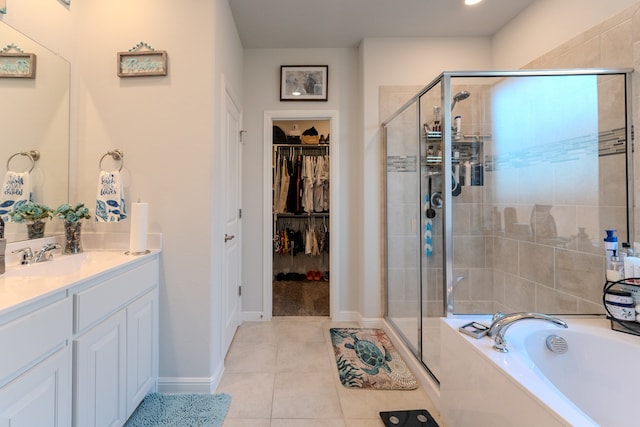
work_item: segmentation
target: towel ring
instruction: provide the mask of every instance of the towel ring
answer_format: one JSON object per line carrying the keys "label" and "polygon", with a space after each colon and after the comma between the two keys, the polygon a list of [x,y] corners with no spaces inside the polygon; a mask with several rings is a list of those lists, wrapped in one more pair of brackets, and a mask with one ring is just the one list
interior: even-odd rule
{"label": "towel ring", "polygon": [[103,170],[102,165],[103,160],[108,156],[113,157],[111,158],[115,161],[120,161],[120,166],[118,170],[119,172],[122,170],[123,164],[123,154],[121,150],[117,149],[114,150],[110,151],[109,151],[102,156],[99,162],[99,167],[101,171]]}
{"label": "towel ring", "polygon": [[35,166],[35,162],[40,159],[40,152],[37,150],[30,150],[32,151],[20,152],[16,153],[10,156],[7,161],[6,166],[7,171],[10,171],[10,164],[11,160],[18,156],[24,156],[28,158],[31,162],[31,167],[25,172],[29,173],[33,170]]}

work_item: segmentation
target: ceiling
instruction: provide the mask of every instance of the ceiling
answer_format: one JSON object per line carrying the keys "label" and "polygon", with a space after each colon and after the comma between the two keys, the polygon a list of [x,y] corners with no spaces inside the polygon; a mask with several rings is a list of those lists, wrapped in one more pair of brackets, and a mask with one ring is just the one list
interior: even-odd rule
{"label": "ceiling", "polygon": [[228,0],[231,8],[244,48],[330,48],[357,47],[363,38],[420,37],[476,37],[491,36],[536,0],[486,0],[475,6],[465,6],[462,0]]}

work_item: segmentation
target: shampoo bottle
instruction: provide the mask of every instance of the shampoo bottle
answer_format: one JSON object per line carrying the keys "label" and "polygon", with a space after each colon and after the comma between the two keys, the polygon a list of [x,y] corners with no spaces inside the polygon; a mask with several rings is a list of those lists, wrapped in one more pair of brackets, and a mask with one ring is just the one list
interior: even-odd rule
{"label": "shampoo bottle", "polygon": [[432,129],[435,132],[441,132],[441,120],[440,107],[438,106],[434,106],[433,109],[434,119],[434,123]]}
{"label": "shampoo bottle", "polygon": [[615,235],[615,230],[605,230],[607,235],[604,239],[604,244],[606,260],[606,265],[609,266],[610,261],[612,257],[616,255],[618,250],[618,239]]}
{"label": "shampoo bottle", "polygon": [[455,140],[459,140],[462,138],[461,125],[461,116],[455,116],[454,121],[453,132],[454,130],[453,135]]}

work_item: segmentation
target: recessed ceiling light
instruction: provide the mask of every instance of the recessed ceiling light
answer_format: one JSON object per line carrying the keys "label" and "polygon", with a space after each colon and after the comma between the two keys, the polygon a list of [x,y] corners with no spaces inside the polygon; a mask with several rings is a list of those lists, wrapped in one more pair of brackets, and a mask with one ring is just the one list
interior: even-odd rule
{"label": "recessed ceiling light", "polygon": [[479,3],[483,0],[465,0],[464,3],[466,5],[474,5]]}

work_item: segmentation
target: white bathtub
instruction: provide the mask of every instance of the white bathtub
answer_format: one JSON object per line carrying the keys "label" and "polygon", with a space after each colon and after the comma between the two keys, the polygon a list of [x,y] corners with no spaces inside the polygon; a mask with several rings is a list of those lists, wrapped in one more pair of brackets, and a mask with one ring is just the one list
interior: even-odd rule
{"label": "white bathtub", "polygon": [[[602,319],[580,319],[564,318],[570,326],[567,330],[539,320],[525,320],[513,324],[506,333],[508,353],[501,353],[492,349],[493,341],[489,337],[477,340],[459,333],[457,328],[471,320],[467,319],[443,319],[441,327],[442,342],[441,353],[442,366],[441,387],[441,415],[447,427],[543,426],[584,426],[627,427],[638,423],[637,403],[640,380],[640,337],[610,330],[609,321]],[[546,348],[546,338],[553,334],[566,338],[569,350],[564,354],[553,353]],[[488,325],[490,318],[472,319]]]}

